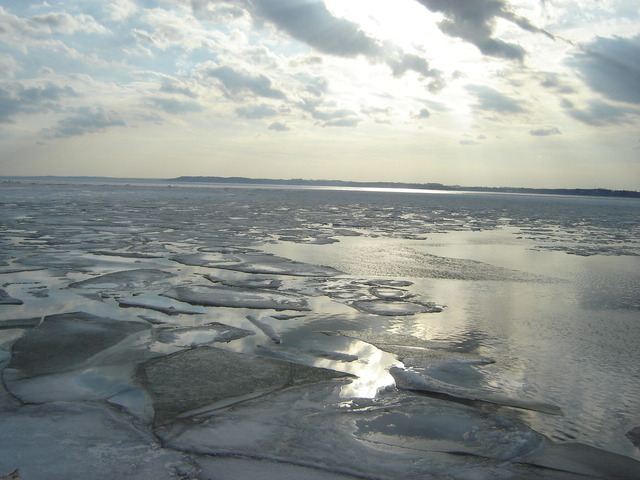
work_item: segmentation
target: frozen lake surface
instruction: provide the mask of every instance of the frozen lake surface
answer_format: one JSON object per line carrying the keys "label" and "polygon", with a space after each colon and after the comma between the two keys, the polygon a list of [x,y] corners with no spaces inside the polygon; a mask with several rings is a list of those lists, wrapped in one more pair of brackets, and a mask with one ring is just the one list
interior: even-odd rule
{"label": "frozen lake surface", "polygon": [[58,182],[32,182],[0,183],[0,477],[18,468],[22,479],[227,479],[250,478],[279,479],[640,479],[640,201],[627,199],[264,187]]}

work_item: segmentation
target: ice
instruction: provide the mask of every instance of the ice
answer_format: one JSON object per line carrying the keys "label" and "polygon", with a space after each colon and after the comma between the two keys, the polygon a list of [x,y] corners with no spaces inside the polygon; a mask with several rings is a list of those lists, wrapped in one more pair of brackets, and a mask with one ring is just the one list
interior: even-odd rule
{"label": "ice", "polygon": [[[12,395],[27,403],[107,399],[112,396],[139,389],[132,379],[133,363],[144,358],[151,340],[149,329],[146,323],[118,321],[81,312],[46,316],[42,322],[13,344],[11,360],[3,372],[4,383]],[[144,408],[132,406],[133,411],[142,412]]]}
{"label": "ice", "polygon": [[[212,254],[194,254],[177,256],[173,258],[176,261],[188,265],[224,269],[247,273],[262,274],[270,274],[311,277],[331,277],[343,273],[331,267],[318,266],[300,262],[293,261],[283,257],[266,254],[255,253],[253,254],[241,254],[230,256],[223,254],[219,254],[213,257]],[[229,263],[234,261],[240,263]]]}
{"label": "ice", "polygon": [[131,336],[148,328],[147,323],[119,321],[82,312],[69,313],[46,316],[40,324],[14,344],[12,358],[8,368],[12,370],[12,379],[27,378],[63,372],[90,362],[95,356]]}
{"label": "ice", "polygon": [[283,341],[275,331],[272,326],[267,323],[257,319],[252,315],[247,315],[246,318],[253,324],[257,327],[275,343],[279,344]]}
{"label": "ice", "polygon": [[280,288],[282,284],[281,280],[274,278],[258,278],[228,279],[219,278],[209,274],[205,274],[204,277],[214,283],[221,283],[227,286],[245,288],[275,289]]}
{"label": "ice", "polygon": [[195,285],[172,288],[161,295],[194,305],[207,306],[218,306],[240,308],[309,311],[307,300],[302,296],[286,293],[275,292],[271,290],[262,289],[203,285]]}
{"label": "ice", "polygon": [[197,472],[197,468],[188,455],[161,447],[156,438],[150,433],[133,426],[129,418],[113,409],[96,404],[82,403],[53,403],[45,405],[21,407],[18,412],[0,412],[0,423],[2,427],[0,438],[0,474],[19,468],[20,477],[26,480],[58,480],[75,479],[112,480],[117,477],[137,480],[153,480],[178,477],[181,472],[184,478]]}
{"label": "ice", "polygon": [[414,315],[420,313],[437,313],[442,311],[442,307],[436,305],[432,303],[424,303],[388,300],[356,300],[349,305],[363,312],[376,315],[391,316],[397,316]]}
{"label": "ice", "polygon": [[156,297],[136,297],[122,298],[118,299],[118,305],[123,308],[142,308],[160,312],[172,316],[184,314],[185,315],[196,315],[203,314],[204,312],[179,308],[173,305],[166,305],[166,301],[160,303],[160,300],[167,300]]}
{"label": "ice", "polygon": [[[501,478],[498,473],[502,468],[502,475],[513,474],[503,478],[545,478],[544,473],[533,476],[528,468],[503,463],[535,450],[545,439],[521,424],[501,417],[484,414],[472,408],[447,402],[401,394],[346,402],[340,399],[337,387],[329,384],[305,386],[285,390],[211,413],[211,417],[199,423],[181,422],[159,429],[158,433],[168,446],[186,451],[196,451],[220,457],[229,456],[268,460],[325,470],[338,474],[380,479],[399,479],[451,477],[451,472],[466,466],[466,474],[452,478]],[[481,472],[493,469],[495,475],[484,476]]]}
{"label": "ice", "polygon": [[[0,314],[0,476],[19,467],[22,478],[265,478],[412,480],[416,478],[566,480],[593,478],[635,479],[640,468],[634,459],[604,452],[595,446],[638,458],[637,412],[638,387],[632,376],[636,364],[637,258],[640,251],[636,202],[542,199],[507,196],[402,194],[243,188],[164,188],[155,186],[33,185],[1,188],[0,286],[23,305],[3,305]],[[439,306],[430,300],[449,305],[439,315],[414,313]]]}
{"label": "ice", "polygon": [[397,388],[441,394],[468,400],[477,400],[507,406],[556,415],[562,414],[562,410],[557,406],[534,400],[513,398],[503,395],[498,392],[485,391],[480,388],[470,388],[459,385],[473,375],[472,370],[466,369],[462,372],[459,364],[457,369],[451,367],[436,369],[436,374],[446,380],[441,380],[423,372],[397,367],[391,367],[390,372],[396,382]]}
{"label": "ice", "polygon": [[638,448],[640,449],[640,426],[638,426],[633,428],[626,433],[627,438]]}
{"label": "ice", "polygon": [[23,301],[13,297],[7,293],[4,289],[0,288],[0,305],[22,305]]}
{"label": "ice", "polygon": [[69,288],[98,289],[124,289],[131,290],[145,288],[158,283],[164,283],[166,280],[175,276],[174,274],[156,269],[137,269],[133,270],[121,271],[106,274],[80,281],[71,283]]}
{"label": "ice", "polygon": [[234,399],[253,394],[262,394],[294,385],[313,383],[345,376],[346,374],[325,369],[317,368],[265,357],[243,354],[211,347],[199,347],[143,363],[138,369],[137,377],[154,398],[155,422],[159,425],[166,423],[186,412],[199,410],[221,401],[234,403]]}
{"label": "ice", "polygon": [[255,332],[248,330],[234,327],[217,322],[213,322],[197,327],[190,327],[171,329],[165,329],[158,332],[157,337],[158,341],[171,344],[182,347],[192,347],[210,344],[211,343],[226,343],[246,337],[250,335],[255,335]]}

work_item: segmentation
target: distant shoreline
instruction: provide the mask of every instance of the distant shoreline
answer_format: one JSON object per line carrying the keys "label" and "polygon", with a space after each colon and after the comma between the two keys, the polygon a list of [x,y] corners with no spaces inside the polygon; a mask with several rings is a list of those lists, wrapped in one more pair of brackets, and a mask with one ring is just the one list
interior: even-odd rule
{"label": "distant shoreline", "polygon": [[238,177],[201,176],[182,176],[174,178],[130,178],[87,176],[0,176],[0,183],[11,183],[15,181],[88,181],[92,182],[101,181],[111,181],[119,183],[127,182],[162,183],[189,183],[241,185],[297,186],[320,187],[357,188],[404,189],[431,191],[495,193],[529,195],[549,195],[595,197],[624,198],[640,199],[640,192],[629,190],[615,190],[603,188],[542,188],[520,187],[492,187],[449,185],[437,183],[374,182],[369,182],[334,180],[286,179],[277,179]]}
{"label": "distant shoreline", "polygon": [[523,194],[563,195],[574,196],[614,197],[629,198],[640,198],[640,192],[628,190],[615,190],[600,188],[589,189],[579,188],[538,188],[516,187],[490,187],[447,185],[436,183],[373,182],[365,182],[334,180],[277,179],[252,178],[244,177],[191,176],[190,176],[181,176],[176,178],[164,180],[171,182],[228,184],[263,185],[327,186],[332,187],[377,188],[402,189],[431,190],[457,192],[477,192]]}

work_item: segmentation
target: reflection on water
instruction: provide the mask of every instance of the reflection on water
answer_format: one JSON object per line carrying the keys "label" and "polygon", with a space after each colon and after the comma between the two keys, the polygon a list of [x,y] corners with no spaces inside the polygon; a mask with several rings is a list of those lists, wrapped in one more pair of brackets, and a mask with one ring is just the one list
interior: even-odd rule
{"label": "reflection on water", "polygon": [[[521,413],[534,428],[558,440],[576,440],[640,457],[623,435],[640,421],[640,384],[637,380],[640,373],[640,325],[637,314],[640,307],[640,257],[579,256],[536,248],[535,242],[515,236],[512,229],[479,232],[453,232],[432,235],[425,241],[378,238],[341,238],[339,243],[326,246],[313,246],[290,243],[264,246],[266,250],[300,260],[331,266],[353,275],[408,279],[415,283],[410,290],[420,298],[446,305],[442,313],[395,319],[385,327],[389,333],[411,335],[423,339],[451,342],[450,349],[492,357],[496,363],[478,368],[485,386],[517,396],[534,397],[562,407],[565,417],[553,417],[532,413]],[[458,264],[457,273],[466,274],[466,278],[444,278],[452,264]],[[447,260],[434,262],[433,255]]]}

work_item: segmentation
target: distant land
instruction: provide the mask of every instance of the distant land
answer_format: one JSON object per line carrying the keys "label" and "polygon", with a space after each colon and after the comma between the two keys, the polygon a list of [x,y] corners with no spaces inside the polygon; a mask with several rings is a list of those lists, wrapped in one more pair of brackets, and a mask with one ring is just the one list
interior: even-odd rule
{"label": "distant land", "polygon": [[556,188],[496,187],[446,185],[439,183],[370,182],[345,181],[341,180],[278,179],[237,177],[201,176],[182,176],[170,179],[162,178],[131,178],[88,176],[0,176],[0,183],[8,183],[30,181],[61,182],[108,182],[121,183],[126,182],[137,183],[201,183],[220,184],[300,186],[370,188],[409,189],[458,192],[478,192],[520,194],[556,195],[602,197],[640,198],[640,192],[629,190],[616,190],[601,188],[586,189],[582,188]]}
{"label": "distant land", "polygon": [[577,196],[615,197],[632,198],[640,198],[640,192],[627,190],[615,190],[600,188],[588,189],[578,188],[574,189],[566,188],[552,188],[496,187],[462,186],[456,185],[445,185],[438,183],[413,183],[391,182],[364,182],[333,180],[282,179],[274,179],[239,177],[195,176],[183,176],[165,180],[171,182],[182,182],[228,184],[263,185],[329,186],[336,187],[410,189],[443,191],[478,192],[524,194],[562,195]]}

